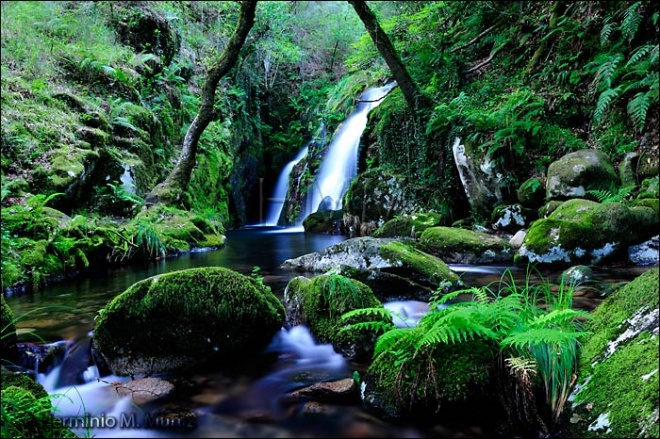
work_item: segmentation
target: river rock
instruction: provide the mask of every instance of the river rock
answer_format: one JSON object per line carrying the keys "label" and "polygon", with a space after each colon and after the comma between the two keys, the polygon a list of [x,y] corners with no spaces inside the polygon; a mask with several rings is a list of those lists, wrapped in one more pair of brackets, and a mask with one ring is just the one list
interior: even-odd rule
{"label": "river rock", "polygon": [[442,214],[431,212],[426,213],[422,213],[402,214],[388,221],[373,232],[372,236],[377,238],[396,237],[400,237],[416,239],[420,237],[422,232],[428,228],[442,225],[446,222],[446,218]]}
{"label": "river rock", "polygon": [[562,273],[562,277],[564,284],[571,285],[582,285],[591,282],[593,279],[593,271],[587,266],[582,265],[578,265],[569,268]]}
{"label": "river rock", "polygon": [[660,235],[657,235],[646,241],[640,244],[629,247],[628,252],[628,257],[633,264],[640,265],[652,265],[660,263]]}
{"label": "river rock", "polygon": [[346,240],[323,250],[287,260],[281,266],[282,268],[307,272],[323,272],[334,270],[365,283],[371,287],[379,298],[400,299],[428,299],[437,288],[447,293],[463,285],[458,276],[440,259],[417,248],[413,242],[387,238],[359,237]]}
{"label": "river rock", "polygon": [[132,401],[136,404],[141,405],[158,399],[166,396],[170,394],[174,388],[173,384],[165,380],[154,377],[147,377],[133,380],[114,386],[115,390],[120,397],[127,396],[131,396]]}
{"label": "river rock", "polygon": [[548,168],[547,175],[546,200],[584,197],[589,190],[608,190],[613,186],[619,186],[619,177],[610,162],[609,156],[600,150],[586,149],[567,154],[551,164]]}
{"label": "river rock", "polygon": [[231,367],[233,362],[247,361],[262,351],[281,327],[285,317],[284,309],[279,299],[258,280],[221,267],[182,270],[155,276],[136,283],[115,298],[99,313],[94,332],[94,344],[114,375],[137,375],[188,369],[212,361],[219,367]]}
{"label": "river rock", "polygon": [[549,217],[538,220],[532,224],[519,251],[518,262],[527,259],[533,263],[564,265],[594,264],[606,259],[614,259],[629,246],[642,242],[650,237],[658,227],[658,216],[651,208],[639,206],[629,207],[621,203],[614,202],[602,204],[582,199],[573,199],[565,202],[549,215]]}
{"label": "river rock", "polygon": [[545,200],[545,182],[543,178],[538,177],[534,177],[527,180],[521,184],[516,193],[518,200],[524,207],[537,209],[542,206]]}
{"label": "river rock", "polygon": [[434,227],[425,230],[418,241],[423,249],[449,263],[470,264],[485,264],[499,262],[509,262],[513,260],[514,249],[511,244],[500,237],[470,230],[453,227]]}
{"label": "river rock", "polygon": [[536,219],[537,213],[531,209],[525,208],[519,204],[514,204],[516,205],[499,206],[494,209],[491,216],[492,228],[499,232],[514,233],[521,229],[526,227],[532,220]]}
{"label": "river rock", "polygon": [[310,386],[299,389],[289,393],[282,402],[289,403],[294,403],[308,401],[315,401],[321,403],[350,403],[359,399],[357,386],[353,378],[347,378],[337,381],[316,383]]}
{"label": "river rock", "polygon": [[578,382],[568,400],[572,414],[567,433],[568,437],[607,437],[611,438],[626,437],[659,437],[658,413],[659,409],[658,359],[660,346],[658,332],[659,315],[658,300],[660,296],[657,266],[647,271],[608,297],[594,312],[592,318],[585,323],[585,330],[590,333],[583,346],[580,361],[580,374]]}
{"label": "river rock", "polygon": [[284,301],[287,317],[287,324],[301,324],[307,326],[316,340],[325,343],[332,343],[336,351],[353,360],[366,362],[371,356],[377,336],[375,332],[367,331],[355,331],[347,332],[341,330],[347,325],[366,322],[378,322],[383,326],[391,324],[391,317],[386,313],[357,316],[349,319],[342,319],[343,314],[360,308],[379,308],[384,310],[383,306],[367,285],[359,281],[337,274],[325,274],[309,279],[296,277],[289,282],[284,293]]}

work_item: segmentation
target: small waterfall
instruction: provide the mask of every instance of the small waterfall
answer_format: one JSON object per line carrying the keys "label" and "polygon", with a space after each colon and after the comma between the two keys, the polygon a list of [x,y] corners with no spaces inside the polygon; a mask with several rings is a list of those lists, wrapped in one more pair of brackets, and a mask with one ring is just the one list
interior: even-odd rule
{"label": "small waterfall", "polygon": [[285,201],[288,188],[289,177],[295,165],[297,164],[307,155],[309,144],[307,144],[298,154],[297,156],[284,167],[279,177],[274,191],[273,196],[270,200],[268,215],[264,225],[268,226],[277,226]]}
{"label": "small waterfall", "polygon": [[120,176],[121,186],[127,193],[136,194],[135,183],[130,171],[130,167],[128,165],[124,165],[124,173]]}
{"label": "small waterfall", "polygon": [[355,111],[344,121],[335,135],[320,166],[301,218],[301,222],[308,215],[317,211],[322,202],[326,208],[333,210],[341,209],[343,196],[347,190],[350,183],[357,174],[357,167],[359,143],[362,134],[366,127],[368,112],[379,105],[382,100],[396,85],[396,80],[382,87],[367,89],[361,96]]}

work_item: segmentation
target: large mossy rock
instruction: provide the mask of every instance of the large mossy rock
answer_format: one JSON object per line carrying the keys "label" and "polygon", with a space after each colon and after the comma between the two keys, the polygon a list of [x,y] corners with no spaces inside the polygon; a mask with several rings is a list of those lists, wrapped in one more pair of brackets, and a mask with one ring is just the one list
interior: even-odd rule
{"label": "large mossy rock", "polygon": [[576,198],[585,196],[589,190],[608,190],[613,186],[619,186],[619,178],[617,172],[611,164],[608,155],[599,150],[587,149],[567,154],[549,165],[547,173],[546,200]]}
{"label": "large mossy rock", "polygon": [[372,236],[377,238],[396,237],[403,237],[416,239],[420,237],[423,231],[430,227],[443,225],[447,222],[442,214],[431,212],[423,213],[402,214],[388,221],[373,232]]}
{"label": "large mossy rock", "polygon": [[323,211],[316,212],[309,215],[305,218],[302,224],[306,232],[314,233],[340,235],[346,234],[343,222],[343,210],[321,210]]}
{"label": "large mossy rock", "polygon": [[603,204],[583,199],[573,199],[563,203],[547,217],[534,222],[526,235],[522,246],[519,251],[518,263],[525,259],[534,263],[563,265],[592,264],[619,256],[625,257],[625,250],[631,245],[640,243],[657,233],[658,216],[651,208],[640,206],[629,207],[621,203],[612,202]]}
{"label": "large mossy rock", "polygon": [[[413,344],[416,337],[403,337],[391,348],[376,357],[363,378],[361,387],[363,400],[366,406],[389,418],[398,418],[423,420],[431,416],[435,419],[446,419],[476,404],[484,403],[486,399],[486,390],[490,382],[493,351],[481,340],[473,340],[467,342],[437,346],[432,352],[417,355]],[[401,361],[401,353],[408,353],[408,361]],[[409,331],[420,331],[418,327]]]}
{"label": "large mossy rock", "polygon": [[584,346],[580,361],[580,379],[571,397],[573,413],[571,420],[571,437],[642,437],[655,438],[659,437],[659,342],[658,334],[659,310],[659,271],[657,267],[647,271],[610,296],[594,311],[592,319],[587,322],[585,329],[592,334]]}
{"label": "large mossy rock", "polygon": [[519,202],[525,207],[538,209],[544,204],[546,192],[544,179],[537,177],[532,177],[521,184],[517,190],[516,194]]}
{"label": "large mossy rock", "polygon": [[285,317],[284,307],[268,288],[256,280],[226,268],[217,267],[189,269],[158,275],[136,283],[110,302],[99,314],[94,333],[94,344],[114,375],[136,375],[187,369],[214,360],[227,367],[230,362],[239,362],[260,353],[283,324]]}
{"label": "large mossy rock", "polygon": [[[307,326],[316,340],[326,343],[332,343],[336,350],[351,360],[368,361],[373,353],[373,348],[377,337],[375,333],[339,332],[345,325],[368,321],[381,320],[376,317],[367,317],[355,318],[344,322],[341,318],[344,313],[362,308],[383,308],[382,304],[367,285],[359,281],[337,274],[315,276],[312,280],[302,277],[297,277],[291,280],[285,289],[284,298],[284,303],[287,315],[287,325],[292,326],[301,324]],[[382,323],[391,323],[391,319]]]}
{"label": "large mossy rock", "polygon": [[292,259],[286,260],[281,267],[287,269],[313,273],[335,270],[347,276],[365,283],[370,286],[380,299],[409,299],[426,300],[438,289],[446,293],[464,285],[459,278],[441,259],[420,250],[411,242],[387,238],[357,237],[331,246],[321,251],[308,254]]}
{"label": "large mossy rock", "polygon": [[386,170],[378,168],[359,175],[352,182],[343,199],[343,213],[352,219],[345,222],[347,226],[351,226],[362,235],[368,235],[387,221],[399,215],[415,211],[415,207],[405,189],[405,179]]}
{"label": "large mossy rock", "polygon": [[2,385],[2,438],[77,438],[75,434],[63,425],[52,413],[53,409],[49,395],[41,385],[26,375],[10,371],[2,367],[1,371]]}
{"label": "large mossy rock", "polygon": [[496,236],[470,230],[453,227],[432,227],[424,231],[419,240],[420,246],[430,253],[449,263],[463,263],[467,264],[482,263],[509,262],[513,260],[514,254],[514,248],[510,243]]}

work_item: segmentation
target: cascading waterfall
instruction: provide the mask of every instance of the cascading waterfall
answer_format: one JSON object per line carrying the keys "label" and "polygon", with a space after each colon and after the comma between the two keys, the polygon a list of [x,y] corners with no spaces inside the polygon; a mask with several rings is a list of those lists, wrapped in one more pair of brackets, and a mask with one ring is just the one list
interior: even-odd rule
{"label": "cascading waterfall", "polygon": [[297,156],[284,167],[279,177],[274,190],[273,196],[270,201],[267,218],[265,222],[266,226],[277,226],[285,202],[288,186],[289,177],[293,169],[307,154],[309,146],[309,142],[298,154]]}
{"label": "cascading waterfall", "polygon": [[334,137],[322,162],[315,179],[313,186],[310,190],[304,210],[299,220],[300,222],[310,214],[316,212],[323,203],[324,209],[335,210],[341,209],[343,196],[347,190],[350,183],[357,175],[357,167],[359,143],[362,134],[366,127],[368,113],[382,102],[383,98],[397,85],[395,80],[382,87],[368,88],[361,96],[355,111],[344,121]]}

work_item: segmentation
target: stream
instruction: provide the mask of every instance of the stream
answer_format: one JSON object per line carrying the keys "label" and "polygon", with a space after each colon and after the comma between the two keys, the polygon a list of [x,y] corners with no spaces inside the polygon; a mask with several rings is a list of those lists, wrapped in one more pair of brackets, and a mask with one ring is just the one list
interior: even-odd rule
{"label": "stream", "polygon": [[[322,249],[347,239],[343,236],[305,234],[300,228],[257,227],[228,231],[226,246],[217,250],[197,251],[138,266],[119,267],[87,273],[79,278],[54,285],[36,293],[11,295],[5,298],[19,320],[16,327],[20,341],[66,344],[64,361],[39,374],[39,380],[52,396],[57,416],[73,419],[89,413],[96,422],[93,429],[73,428],[82,437],[435,437],[493,437],[493,423],[475,412],[451,425],[435,425],[419,426],[385,422],[362,408],[360,403],[331,405],[319,414],[304,404],[281,405],[280,401],[289,391],[314,382],[351,378],[356,367],[334,351],[331,345],[317,344],[304,326],[280,330],[267,350],[276,359],[271,366],[257,367],[252,371],[230,376],[211,369],[184,376],[164,377],[184,390],[175,400],[168,398],[159,402],[161,411],[184,409],[195,415],[191,425],[157,425],[145,418],[145,408],[111,390],[129,381],[128,377],[101,376],[96,366],[87,367],[89,337],[97,311],[135,282],[157,274],[194,267],[223,266],[248,275],[257,267],[266,284],[281,298],[288,280],[302,273],[293,273],[277,268],[284,260]],[[602,300],[601,292],[622,282],[626,282],[645,271],[644,267],[611,268],[594,272],[599,287],[580,289],[574,303],[577,308],[592,309]],[[508,269],[517,281],[525,278],[525,269],[505,266],[451,266],[470,287],[497,283]],[[385,304],[394,310],[405,308],[411,318],[419,318],[422,303],[397,303]],[[556,282],[560,273],[546,272],[547,279]],[[77,378],[66,380],[73,372]]]}

